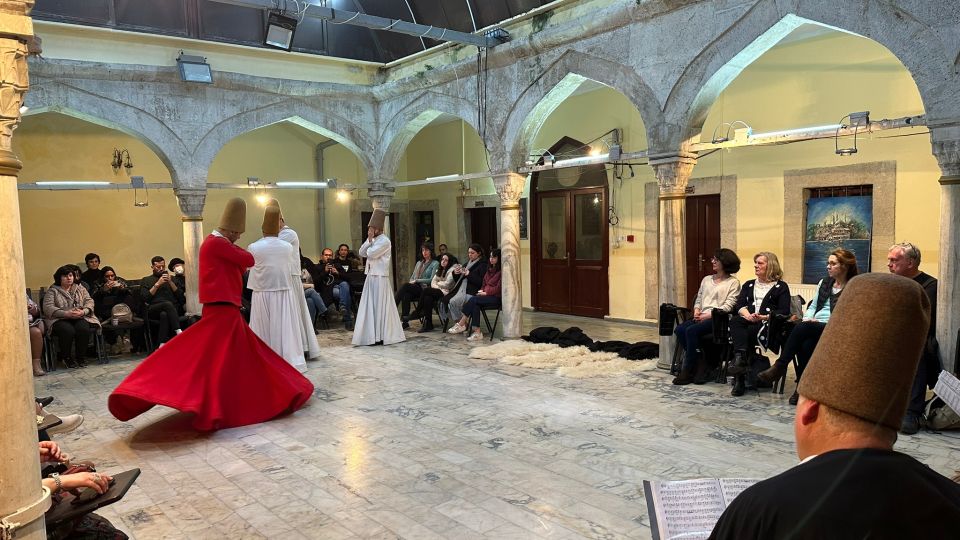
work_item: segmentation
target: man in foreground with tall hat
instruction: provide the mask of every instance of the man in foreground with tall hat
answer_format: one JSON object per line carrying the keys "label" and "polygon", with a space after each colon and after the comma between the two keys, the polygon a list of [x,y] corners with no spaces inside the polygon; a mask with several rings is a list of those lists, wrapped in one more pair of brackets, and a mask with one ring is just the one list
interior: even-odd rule
{"label": "man in foreground with tall hat", "polygon": [[299,237],[295,230],[286,225],[279,203],[276,199],[271,199],[267,206],[275,206],[279,212],[280,226],[279,239],[291,245],[293,249],[290,255],[290,273],[287,277],[290,290],[294,293],[290,298],[299,315],[296,327],[301,340],[302,350],[305,354],[305,358],[313,360],[320,358],[320,349],[313,323],[306,301],[301,276],[301,268],[300,257],[301,251]]}
{"label": "man in foreground with tall hat", "polygon": [[960,486],[910,456],[893,450],[930,322],[930,302],[924,290],[913,280],[890,274],[864,274],[850,280],[801,380],[794,425],[799,465],[777,476],[755,484],[736,497],[715,526],[711,538],[741,539],[814,538],[957,538],[960,533]]}
{"label": "man in foreground with tall hat", "polygon": [[263,237],[249,245],[247,249],[253,256],[255,263],[248,276],[247,286],[252,292],[250,315],[250,328],[278,354],[299,371],[307,371],[301,334],[300,314],[296,296],[303,297],[302,292],[291,290],[290,281],[292,245],[278,238],[281,228],[280,207],[268,205],[265,210],[262,228]]}
{"label": "man in foreground with tall hat", "polygon": [[254,264],[254,256],[234,244],[245,230],[246,208],[243,199],[235,198],[228,202],[217,228],[204,241],[199,252],[199,300],[203,304],[201,320],[149,356],[121,382],[108,399],[109,410],[118,420],[127,421],[159,404],[193,414],[193,428],[204,431],[259,423],[296,410],[304,405],[313,392],[313,384],[257,337],[240,315],[243,272]]}
{"label": "man in foreground with tall hat", "polygon": [[391,242],[383,232],[387,213],[380,209],[375,209],[368,224],[368,237],[359,250],[359,255],[366,258],[366,278],[356,316],[356,321],[352,343],[356,345],[392,344],[406,341],[394,298],[394,293],[389,276],[391,256]]}

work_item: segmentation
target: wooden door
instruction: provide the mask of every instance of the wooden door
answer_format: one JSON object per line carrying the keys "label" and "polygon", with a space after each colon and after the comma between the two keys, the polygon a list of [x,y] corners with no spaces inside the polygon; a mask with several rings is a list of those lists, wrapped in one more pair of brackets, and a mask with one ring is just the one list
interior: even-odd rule
{"label": "wooden door", "polygon": [[720,195],[689,196],[686,200],[686,244],[687,306],[692,308],[701,282],[704,277],[713,273],[712,269],[711,260],[716,250],[721,247],[720,232]]}
{"label": "wooden door", "polygon": [[489,253],[491,249],[499,247],[499,234],[496,217],[497,208],[491,207],[479,207],[467,209],[470,231],[469,242],[478,244],[483,247],[485,253]]}
{"label": "wooden door", "polygon": [[608,246],[606,210],[606,188],[587,188],[538,193],[535,210],[538,220],[536,224],[537,294],[537,309],[550,312],[595,317],[602,317],[608,313],[609,306],[608,287]]}

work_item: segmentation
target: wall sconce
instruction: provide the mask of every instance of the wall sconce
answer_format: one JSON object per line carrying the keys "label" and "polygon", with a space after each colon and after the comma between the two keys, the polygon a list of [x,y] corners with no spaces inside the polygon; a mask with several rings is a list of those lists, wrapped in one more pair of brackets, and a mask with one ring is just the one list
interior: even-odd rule
{"label": "wall sconce", "polygon": [[[849,156],[858,152],[857,145],[857,136],[860,126],[867,127],[869,124],[869,111],[862,111],[864,112],[851,113],[840,119],[840,125],[837,129],[835,136],[835,154],[842,156]],[[839,133],[846,127],[850,127],[854,128],[853,147],[839,148]],[[851,125],[847,126],[843,125],[843,119],[849,119]]]}
{"label": "wall sconce", "polygon": [[[148,196],[148,191],[145,186],[145,181],[143,176],[131,176],[131,183],[134,193],[134,206],[138,208],[143,208],[148,207],[149,203]],[[144,199],[140,200],[138,190],[143,190]]]}
{"label": "wall sconce", "polygon": [[122,166],[129,171],[134,167],[130,154],[126,148],[121,150],[114,148],[111,166],[116,174]]}
{"label": "wall sconce", "polygon": [[345,203],[350,199],[350,195],[348,190],[344,189],[338,189],[336,197],[338,202]]}
{"label": "wall sconce", "polygon": [[187,55],[180,51],[177,62],[181,78],[184,82],[194,82],[212,84],[212,73],[210,65],[206,63],[206,58],[201,56]]}

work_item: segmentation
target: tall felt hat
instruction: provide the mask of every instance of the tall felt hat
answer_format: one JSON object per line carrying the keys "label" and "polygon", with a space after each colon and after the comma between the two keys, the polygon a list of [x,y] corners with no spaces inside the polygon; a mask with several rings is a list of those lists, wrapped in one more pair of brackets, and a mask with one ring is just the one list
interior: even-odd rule
{"label": "tall felt hat", "polygon": [[836,410],[897,430],[905,413],[911,389],[930,324],[930,301],[922,287],[914,280],[892,274],[870,273],[857,276],[849,281],[828,322],[801,380],[798,390],[801,395]]}
{"label": "tall felt hat", "polygon": [[262,232],[264,236],[277,236],[281,230],[280,221],[280,208],[277,206],[267,206],[264,212],[264,216],[262,226]]}
{"label": "tall felt hat", "polygon": [[370,220],[367,227],[372,227],[380,230],[384,229],[387,213],[380,209],[374,209]]}
{"label": "tall felt hat", "polygon": [[240,198],[233,198],[228,201],[226,206],[219,221],[218,228],[234,232],[241,233],[245,232],[246,212],[246,205],[244,200]]}

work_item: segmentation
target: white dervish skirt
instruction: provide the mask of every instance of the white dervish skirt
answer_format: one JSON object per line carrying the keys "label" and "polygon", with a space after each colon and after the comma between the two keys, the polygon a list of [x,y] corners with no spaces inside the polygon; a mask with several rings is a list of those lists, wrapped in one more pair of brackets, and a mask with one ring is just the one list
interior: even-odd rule
{"label": "white dervish skirt", "polygon": [[290,276],[290,285],[300,316],[300,322],[299,326],[303,350],[306,352],[306,358],[315,359],[320,357],[320,349],[313,323],[305,299],[302,283],[299,276]]}
{"label": "white dervish skirt", "polygon": [[254,291],[252,295],[250,323],[251,329],[275,352],[290,364],[301,372],[306,371],[306,364],[304,356],[303,341],[301,335],[301,319],[296,299],[290,289],[279,291]]}
{"label": "white dervish skirt", "polygon": [[386,345],[402,342],[406,340],[394,298],[394,293],[388,277],[368,275],[364,285],[358,310],[356,314],[354,333],[352,341],[353,345],[372,345],[379,341]]}

